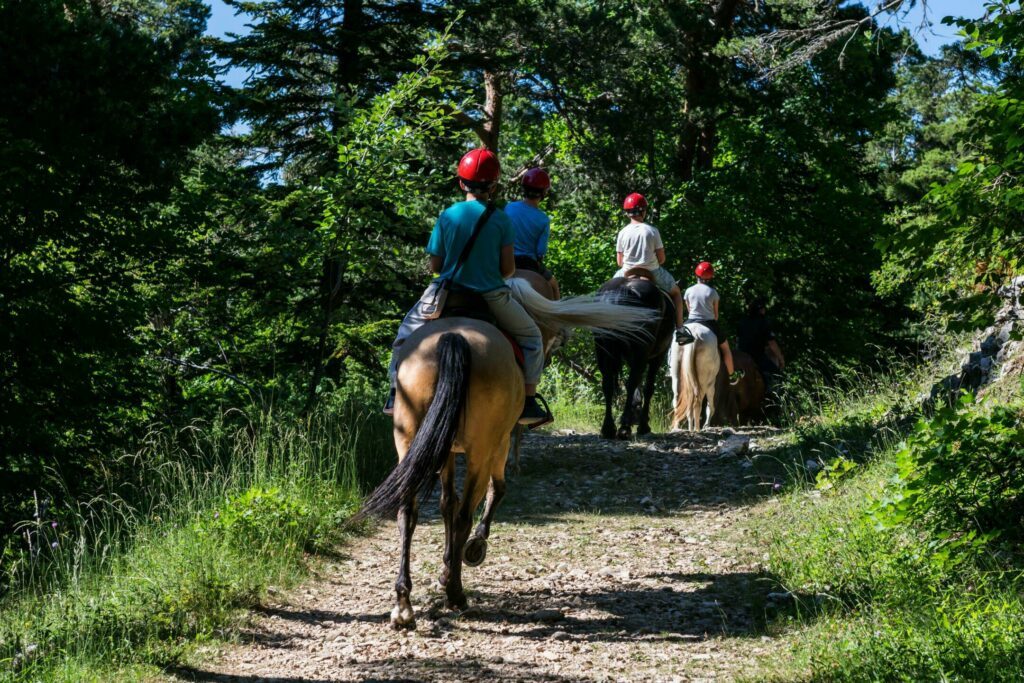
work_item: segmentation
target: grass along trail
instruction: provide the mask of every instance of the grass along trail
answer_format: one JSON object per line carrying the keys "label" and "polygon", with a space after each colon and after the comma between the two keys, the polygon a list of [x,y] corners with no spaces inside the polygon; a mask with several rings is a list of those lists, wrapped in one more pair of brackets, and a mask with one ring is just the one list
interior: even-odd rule
{"label": "grass along trail", "polygon": [[[469,606],[462,614],[445,609],[435,578],[440,570],[443,529],[434,500],[422,516],[413,542],[413,601],[418,615],[415,631],[395,632],[388,625],[398,560],[395,523],[383,523],[372,535],[353,541],[338,558],[325,562],[315,580],[254,614],[241,644],[227,648],[197,667],[177,670],[178,679],[234,681],[467,680],[732,680],[750,671],[751,663],[773,645],[763,631],[763,595],[768,591],[740,529],[759,489],[746,456],[717,454],[720,431],[652,436],[632,442],[606,442],[593,435],[529,435],[523,447],[523,474],[510,480],[508,495],[497,514],[485,563],[464,573]],[[771,438],[770,432],[752,431],[756,443]]]}

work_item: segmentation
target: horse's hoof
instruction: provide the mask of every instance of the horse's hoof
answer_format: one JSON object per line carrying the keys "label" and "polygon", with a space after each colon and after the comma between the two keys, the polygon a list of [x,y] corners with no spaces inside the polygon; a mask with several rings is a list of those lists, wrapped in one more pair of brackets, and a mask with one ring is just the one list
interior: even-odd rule
{"label": "horse's hoof", "polygon": [[449,576],[449,572],[446,568],[437,578],[437,582],[440,588],[445,588],[447,585]]}
{"label": "horse's hoof", "polygon": [[630,439],[632,435],[632,431],[630,427],[620,427],[616,435],[618,439],[623,440]]}
{"label": "horse's hoof", "polygon": [[487,540],[480,536],[471,536],[464,545],[462,555],[464,564],[469,567],[476,567],[483,563],[486,556],[487,548]]}
{"label": "horse's hoof", "polygon": [[447,596],[446,601],[446,606],[448,609],[461,611],[466,609],[468,605],[467,597],[463,594],[455,596]]}
{"label": "horse's hoof", "polygon": [[645,425],[638,427],[637,432],[636,431],[637,436],[643,436],[653,433],[650,427]]}
{"label": "horse's hoof", "polygon": [[396,630],[411,629],[415,629],[415,617],[413,609],[409,606],[398,606],[396,605],[391,612],[390,621],[392,628]]}

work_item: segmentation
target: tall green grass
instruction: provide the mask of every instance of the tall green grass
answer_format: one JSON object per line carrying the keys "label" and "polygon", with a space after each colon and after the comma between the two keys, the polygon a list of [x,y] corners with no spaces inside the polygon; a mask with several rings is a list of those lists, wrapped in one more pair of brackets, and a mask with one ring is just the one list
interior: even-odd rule
{"label": "tall green grass", "polygon": [[124,667],[140,664],[165,665],[178,660],[194,644],[222,634],[243,608],[258,603],[270,586],[288,586],[300,577],[306,568],[305,553],[331,547],[343,534],[343,524],[358,505],[361,483],[375,481],[394,464],[389,422],[364,407],[377,402],[350,400],[303,419],[269,413],[226,414],[214,422],[176,431],[154,430],[143,445],[111,470],[133,473],[128,481],[113,481],[93,499],[73,501],[59,495],[59,478],[48,496],[37,494],[36,517],[21,526],[19,535],[3,555],[7,591],[0,605],[0,680],[103,680]]}
{"label": "tall green grass", "polygon": [[[555,361],[546,368],[539,390],[547,399],[556,420],[544,430],[573,430],[579,432],[594,432],[600,430],[604,417],[604,399],[599,381],[579,374],[556,356]],[[657,433],[668,431],[671,421],[671,387],[669,377],[659,377],[651,404],[650,421],[652,430]],[[593,343],[587,334],[573,339],[571,352],[563,352],[574,357],[582,356],[586,358],[593,358]],[[613,411],[614,423],[619,424],[625,402],[624,379],[623,377]],[[667,366],[662,369],[662,374],[667,373]]]}
{"label": "tall green grass", "polygon": [[[792,421],[788,444],[793,485],[758,510],[748,524],[760,559],[779,599],[768,604],[773,628],[790,647],[787,658],[775,651],[758,662],[756,680],[820,680],[851,681],[890,680],[999,681],[1019,680],[1024,663],[1024,558],[1006,545],[983,545],[948,553],[949,540],[913,519],[887,517],[884,510],[903,494],[896,452],[922,410],[919,400],[931,381],[953,368],[955,354],[947,354],[942,361],[918,368],[900,368],[895,376],[877,375],[829,392],[816,392],[817,408]],[[806,462],[818,463],[817,472],[807,471]],[[986,411],[985,404],[969,410]]]}

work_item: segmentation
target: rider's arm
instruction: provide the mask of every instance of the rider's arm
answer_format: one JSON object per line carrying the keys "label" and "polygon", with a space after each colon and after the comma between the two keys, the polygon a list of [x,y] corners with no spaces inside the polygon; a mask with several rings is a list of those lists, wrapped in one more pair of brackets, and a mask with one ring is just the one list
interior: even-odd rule
{"label": "rider's arm", "polygon": [[619,251],[617,253],[617,263],[619,267],[622,267],[624,262],[624,257],[623,252]]}
{"label": "rider's arm", "polygon": [[665,252],[664,248],[658,248],[655,252],[659,264],[663,264],[665,261]]}
{"label": "rider's arm", "polygon": [[431,274],[439,274],[443,266],[443,258],[439,256],[431,255],[429,257],[429,266]]}
{"label": "rider's arm", "polygon": [[713,304],[715,320],[719,320],[719,301],[715,300]]}
{"label": "rider's arm", "polygon": [[784,369],[785,361],[782,351],[775,339],[770,339],[767,346],[768,354],[776,365],[780,370]]}
{"label": "rider's arm", "polygon": [[516,270],[514,252],[514,245],[509,244],[501,247],[499,263],[502,277],[509,278],[513,276]]}

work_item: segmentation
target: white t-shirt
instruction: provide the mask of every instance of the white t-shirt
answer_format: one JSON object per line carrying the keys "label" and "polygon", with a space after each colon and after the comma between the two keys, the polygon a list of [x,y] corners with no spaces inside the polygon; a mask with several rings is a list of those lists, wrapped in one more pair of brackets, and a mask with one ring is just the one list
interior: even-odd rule
{"label": "white t-shirt", "polygon": [[664,248],[659,231],[651,225],[644,223],[631,223],[618,232],[616,244],[616,251],[623,253],[623,262],[622,266],[624,270],[637,267],[643,268],[653,271],[660,267],[655,250]]}
{"label": "white t-shirt", "polygon": [[703,283],[698,283],[688,288],[683,295],[688,311],[688,319],[695,320],[715,320],[714,304],[719,301],[720,297],[716,290],[712,287]]}

